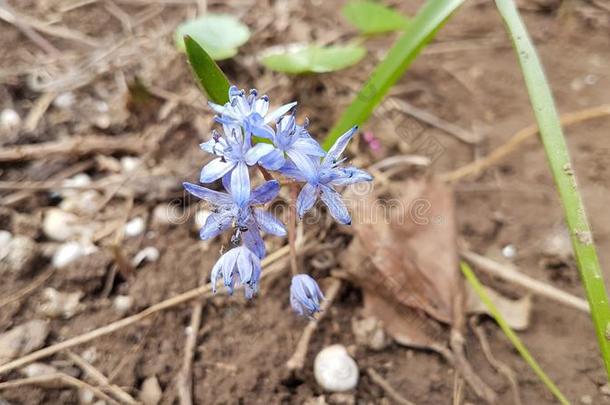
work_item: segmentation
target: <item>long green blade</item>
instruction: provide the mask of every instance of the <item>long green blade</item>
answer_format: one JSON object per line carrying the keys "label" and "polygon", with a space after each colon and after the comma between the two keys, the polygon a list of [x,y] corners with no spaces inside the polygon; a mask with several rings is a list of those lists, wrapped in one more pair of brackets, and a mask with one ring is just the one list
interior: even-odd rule
{"label": "long green blade", "polygon": [[184,38],[186,52],[191,66],[202,88],[210,100],[215,103],[223,105],[229,101],[228,94],[228,90],[230,86],[229,82],[224,74],[213,59],[208,54],[193,38],[187,35]]}
{"label": "long green blade", "polygon": [[532,356],[519,338],[507,323],[502,315],[494,304],[470,267],[467,263],[461,262],[460,266],[463,273],[467,280],[481,300],[487,308],[504,333],[516,349],[540,379],[555,396],[561,404],[565,404],[569,405],[570,403],[544,371]]}
{"label": "long green blade", "polygon": [[521,67],[548,161],[563,205],[566,222],[571,234],[571,240],[589,304],[599,344],[607,372],[610,379],[610,346],[606,335],[610,330],[610,308],[603,277],[585,210],[578,188],[565,139],[547,80],[537,54],[513,0],[496,0],[496,4],[511,36]]}
{"label": "long green blade", "polygon": [[405,72],[412,62],[457,7],[462,4],[464,0],[429,0],[418,13],[401,36],[388,52],[384,59],[379,63],[356,97],[344,112],[323,143],[323,147],[328,150],[340,135],[356,124],[360,125],[365,122],[389,90]]}

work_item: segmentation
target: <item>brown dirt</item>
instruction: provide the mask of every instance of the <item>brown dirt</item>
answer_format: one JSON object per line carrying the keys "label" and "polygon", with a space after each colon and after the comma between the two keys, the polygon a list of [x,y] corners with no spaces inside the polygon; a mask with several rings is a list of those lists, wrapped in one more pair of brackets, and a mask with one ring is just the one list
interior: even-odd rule
{"label": "brown dirt", "polygon": [[[101,74],[75,87],[76,103],[67,111],[52,105],[42,117],[35,130],[1,140],[4,146],[62,139],[68,136],[93,134],[119,137],[131,132],[160,137],[154,148],[143,155],[147,174],[158,176],[141,184],[126,184],[137,196],[130,215],[148,215],[146,233],[120,243],[127,258],[147,245],[159,248],[160,260],[142,265],[128,280],[118,275],[107,298],[102,294],[113,260],[109,247],[114,237],[102,238],[100,252],[54,273],[44,286],[66,291],[84,291],[83,308],[73,319],[52,319],[48,344],[89,331],[122,317],[112,307],[112,299],[120,294],[134,297],[132,313],[194,287],[209,273],[221,243],[202,244],[191,229],[192,219],[173,226],[157,226],[151,218],[153,207],[180,198],[180,181],[194,180],[205,158],[197,145],[210,131],[211,113],[203,111],[204,99],[198,96],[183,57],[172,49],[171,27],[195,12],[196,6],[145,6],[116,1],[133,20],[151,16],[134,27],[136,48],[106,59]],[[379,353],[357,346],[350,326],[361,305],[361,293],[352,286],[345,287],[315,334],[304,371],[291,378],[284,369],[306,322],[293,316],[288,305],[288,276],[265,282],[260,296],[251,303],[237,297],[218,296],[205,302],[194,364],[194,398],[198,404],[252,404],[301,403],[324,394],[312,378],[313,355],[327,344],[340,343],[352,347],[361,371],[373,366],[403,395],[418,404],[450,403],[453,394],[454,370],[437,354],[392,345]],[[425,139],[443,147],[432,168],[437,174],[462,166],[505,142],[513,133],[534,121],[518,66],[494,6],[484,1],[465,5],[438,35],[438,43],[416,61],[392,94],[438,116],[484,135],[484,143],[473,149],[436,129],[423,125]],[[573,259],[551,260],[542,253],[545,241],[562,230],[562,213],[540,142],[534,138],[507,159],[480,176],[460,181],[456,186],[459,234],[474,251],[500,259],[502,246],[513,244],[517,251],[515,262],[523,272],[580,296],[584,295]],[[392,40],[392,35],[365,42],[371,53],[360,65],[339,73],[293,78],[266,71],[249,56],[269,45],[314,39],[325,42],[352,36],[353,30],[337,16],[337,5],[332,2],[230,2],[209,2],[209,9],[236,13],[253,29],[253,37],[236,59],[220,64],[234,82],[267,91],[274,102],[298,99],[301,117],[310,116],[313,132],[321,138]],[[550,2],[535,1],[522,10],[546,69],[561,113],[610,102],[609,14],[584,1],[565,2],[559,9]],[[145,378],[156,375],[163,390],[163,403],[176,401],[174,381],[181,364],[186,328],[190,321],[190,305],[183,305],[75,349],[79,353],[92,348],[97,352],[95,367],[135,396]],[[594,403],[610,403],[599,389],[606,381],[589,317],[545,299],[535,298],[531,326],[519,336],[565,394],[575,403],[589,395]],[[606,277],[610,280],[610,158],[610,119],[601,119],[570,127],[566,131]],[[41,94],[28,88],[32,67],[47,61],[53,74],[65,69],[9,24],[0,23],[0,108],[12,107],[25,118]],[[59,18],[64,25],[110,44],[129,37],[119,21],[101,2],[62,12],[62,1],[24,1],[14,7],[38,19]],[[77,162],[92,161],[87,171],[95,181],[109,175],[97,156],[66,156],[0,165],[1,181],[29,181],[50,179]],[[549,404],[555,401],[491,320],[484,325],[495,355],[517,372],[524,404]],[[59,202],[51,192],[34,192],[10,207],[12,220],[0,221],[1,228],[33,237],[41,247],[53,247],[40,231],[40,214]],[[386,154],[413,152],[397,134],[415,121],[401,113],[385,111],[364,126],[383,140]],[[0,398],[12,404],[78,403],[77,392],[71,388],[33,386],[0,391]],[[0,332],[39,316],[43,286],[26,297],[0,308]],[[488,365],[473,334],[467,337],[467,354],[475,369],[500,396],[500,403],[512,403],[509,384]],[[146,85],[179,94],[186,103],[174,107],[161,98],[126,108],[124,82],[132,83],[136,76]],[[0,284],[0,298],[26,287],[50,266],[48,259],[40,259],[30,273],[6,277]],[[354,395],[358,404],[392,403],[367,376],[362,376]],[[83,60],[96,51],[88,45],[50,38],[67,60]],[[111,221],[125,217],[126,198],[119,193],[101,212],[92,214],[96,220]],[[43,360],[78,376],[78,370],[65,364],[64,354]],[[522,296],[524,291],[486,279],[509,296]],[[104,113],[95,108],[103,100],[109,108],[108,122],[99,122]],[[304,263],[318,278],[328,276],[328,270],[313,270],[309,255]],[[361,164],[380,159],[361,148]],[[440,52],[443,46],[475,46],[469,50]],[[174,119],[168,133],[152,128]],[[466,401],[480,402],[467,388]],[[399,6],[412,14],[418,4]],[[337,238],[341,230],[333,228],[330,234]],[[20,377],[16,371],[2,379]],[[14,191],[1,191],[3,199]]]}

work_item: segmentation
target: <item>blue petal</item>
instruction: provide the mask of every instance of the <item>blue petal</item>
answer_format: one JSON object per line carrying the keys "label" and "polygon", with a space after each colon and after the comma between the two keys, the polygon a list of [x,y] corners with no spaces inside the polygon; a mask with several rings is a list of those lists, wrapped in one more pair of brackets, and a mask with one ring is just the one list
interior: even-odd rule
{"label": "blue petal", "polygon": [[283,166],[277,170],[281,173],[281,174],[285,176],[293,179],[300,182],[306,182],[307,180],[301,171],[295,166],[293,162],[286,160]]}
{"label": "blue petal", "polygon": [[259,209],[254,209],[253,212],[256,221],[260,229],[269,234],[280,236],[286,236],[286,229],[282,222],[273,215],[265,210]]}
{"label": "blue petal", "polygon": [[297,102],[294,102],[283,105],[269,114],[265,116],[264,121],[266,123],[268,123],[273,122],[277,120],[282,116],[289,111],[295,106],[296,106]]}
{"label": "blue petal", "polygon": [[231,227],[234,217],[234,215],[229,211],[224,210],[219,213],[214,213],[209,215],[204,225],[200,231],[200,239],[205,240],[210,239],[218,235],[226,230]]}
{"label": "blue petal", "polygon": [[243,244],[250,250],[259,258],[261,259],[265,256],[266,252],[264,242],[260,234],[260,232],[255,223],[252,223],[248,228],[246,232],[242,233]]}
{"label": "blue petal", "polygon": [[275,133],[271,127],[267,125],[261,124],[257,125],[253,125],[249,128],[254,135],[260,137],[268,139],[272,139],[275,135]]}
{"label": "blue petal", "polygon": [[294,311],[300,315],[312,316],[316,312],[320,311],[320,303],[324,298],[324,297],[318,285],[313,278],[305,274],[300,274],[294,276],[291,282],[290,291],[290,301]]}
{"label": "blue petal", "polygon": [[298,196],[296,206],[298,215],[301,220],[305,213],[311,209],[315,203],[318,196],[319,192],[318,188],[314,186],[309,183],[306,183],[301,190]]}
{"label": "blue petal", "polygon": [[239,276],[239,280],[241,284],[246,284],[250,282],[253,272],[253,267],[252,256],[254,256],[246,247],[242,246],[236,249],[240,250],[237,260],[237,268]]}
{"label": "blue petal", "polygon": [[281,169],[284,165],[286,161],[283,152],[277,149],[273,149],[272,151],[263,157],[259,160],[259,164],[263,167],[268,170],[276,171]]}
{"label": "blue petal", "polygon": [[274,146],[270,144],[264,143],[258,143],[248,150],[245,155],[245,160],[248,165],[253,165],[257,163],[265,156],[274,151]]}
{"label": "blue petal", "polygon": [[328,152],[326,156],[323,161],[324,163],[337,161],[343,153],[349,142],[356,132],[358,128],[356,125],[339,137],[337,140]]}
{"label": "blue petal", "polygon": [[323,157],[326,153],[315,139],[307,137],[298,138],[293,144],[291,148],[293,148],[299,151],[304,154],[312,156]]}
{"label": "blue petal", "polygon": [[318,172],[318,168],[316,164],[306,155],[294,149],[289,149],[291,150],[286,151],[287,154],[293,162],[294,164],[300,171],[305,178],[310,181],[315,179]]}
{"label": "blue petal", "polygon": [[275,198],[278,194],[280,190],[280,185],[279,181],[275,180],[271,180],[264,183],[253,190],[250,197],[250,205],[260,205],[265,204],[269,202]]}
{"label": "blue petal", "polygon": [[220,178],[227,173],[232,170],[235,166],[235,162],[229,161],[224,161],[220,158],[216,158],[210,162],[202,169],[200,179],[200,183],[209,183],[214,181]]}
{"label": "blue petal", "polygon": [[186,182],[184,182],[183,185],[186,191],[193,195],[210,203],[217,206],[221,205],[232,204],[232,199],[229,194],[216,191],[194,184]]}
{"label": "blue petal", "polygon": [[354,167],[347,167],[339,170],[339,172],[341,175],[340,177],[331,181],[332,185],[348,185],[366,181],[372,181],[373,179],[372,175],[365,171]]}
{"label": "blue petal", "polygon": [[239,162],[231,174],[231,191],[233,198],[234,202],[239,206],[244,206],[248,200],[250,196],[250,180],[249,176],[248,167],[245,162]]}
{"label": "blue petal", "polygon": [[351,224],[351,218],[349,213],[346,207],[341,198],[340,194],[333,189],[327,186],[321,186],[321,200],[325,203],[328,208],[330,213],[339,223],[348,225]]}

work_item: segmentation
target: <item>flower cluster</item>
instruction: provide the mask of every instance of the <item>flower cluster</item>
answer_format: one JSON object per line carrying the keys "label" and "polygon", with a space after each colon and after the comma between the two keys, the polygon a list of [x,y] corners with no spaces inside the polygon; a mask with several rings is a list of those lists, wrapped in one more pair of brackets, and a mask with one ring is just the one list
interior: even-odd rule
{"label": "flower cluster", "polygon": [[[233,86],[229,90],[229,101],[224,105],[209,103],[212,109],[218,114],[214,120],[222,126],[222,132],[213,131],[211,139],[200,146],[203,150],[215,156],[201,171],[200,183],[210,183],[221,179],[225,192],[217,191],[191,183],[183,183],[186,191],[212,205],[213,209],[199,233],[202,240],[210,239],[229,229],[233,231],[232,243],[234,247],[222,255],[212,269],[211,279],[215,292],[218,279],[222,279],[230,294],[236,286],[243,285],[248,299],[257,292],[261,271],[261,261],[267,253],[260,231],[277,236],[286,236],[286,229],[283,223],[263,208],[277,196],[280,190],[280,181],[270,180],[253,188],[249,168],[258,165],[268,172],[275,173],[302,185],[296,201],[296,212],[300,219],[311,209],[319,198],[328,208],[329,213],[341,224],[351,224],[351,217],[335,187],[373,180],[368,173],[355,167],[343,165],[344,160],[341,156],[357,128],[352,128],[340,137],[327,153],[309,133],[307,120],[300,126],[296,121],[296,102],[286,104],[269,113],[269,98],[264,95],[259,97],[256,90],[250,90],[249,95]],[[319,310],[323,296],[316,282],[310,276],[299,274],[292,279],[290,299],[293,309],[300,315],[310,316]],[[263,138],[268,141],[253,144],[253,136]]]}

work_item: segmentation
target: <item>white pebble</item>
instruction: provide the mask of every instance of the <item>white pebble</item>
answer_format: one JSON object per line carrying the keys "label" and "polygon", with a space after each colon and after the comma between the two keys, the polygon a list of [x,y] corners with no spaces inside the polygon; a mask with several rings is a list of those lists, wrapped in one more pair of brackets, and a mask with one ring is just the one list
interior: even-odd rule
{"label": "white pebble", "polygon": [[502,254],[505,258],[510,259],[511,259],[515,258],[516,254],[516,249],[514,245],[510,244],[508,244],[502,248]]}
{"label": "white pebble", "polygon": [[21,274],[26,273],[31,270],[34,261],[38,254],[38,249],[36,243],[28,237],[17,235],[13,237],[9,232],[3,231],[0,237],[0,275],[9,274]]}
{"label": "white pebble", "polygon": [[42,228],[45,235],[52,240],[61,241],[65,241],[75,236],[80,232],[81,228],[78,224],[78,217],[75,215],[56,208],[48,210],[45,214],[43,221]]}
{"label": "white pebble", "polygon": [[153,376],[148,378],[142,383],[140,395],[140,400],[146,405],[156,405],[160,402],[162,395],[162,391],[160,386],[156,377]]}
{"label": "white pebble", "polygon": [[122,168],[123,173],[128,173],[132,172],[137,169],[140,165],[140,159],[135,157],[125,156],[120,159],[120,163]]}
{"label": "white pebble", "polygon": [[74,93],[70,92],[63,92],[56,97],[53,103],[54,106],[61,109],[67,109],[71,107],[74,103],[76,99]]}
{"label": "white pebble", "polygon": [[93,245],[87,245],[82,243],[76,242],[68,242],[61,245],[57,250],[53,256],[52,261],[53,266],[57,268],[62,268],[75,261],[81,257],[94,253],[98,249]]}
{"label": "white pebble", "polygon": [[132,260],[132,264],[135,268],[145,261],[152,262],[156,262],[159,258],[160,254],[157,248],[150,246],[141,250],[136,254]]}
{"label": "white pebble", "polygon": [[337,344],[325,348],[317,354],[314,363],[314,375],[317,382],[325,391],[336,392],[347,391],[356,387],[359,376],[359,370],[357,364],[349,355],[345,347],[341,345]]}
{"label": "white pebble", "polygon": [[145,222],[143,218],[139,217],[136,217],[131,220],[125,224],[124,230],[125,236],[130,237],[134,237],[140,235],[145,229]]}
{"label": "white pebble", "polygon": [[57,372],[56,368],[47,364],[41,363],[33,363],[21,369],[20,371],[24,376],[29,378],[36,377],[53,374]]}
{"label": "white pebble", "polygon": [[64,319],[68,319],[74,316],[80,308],[80,300],[82,297],[82,292],[64,293],[52,288],[46,288],[43,292],[45,302],[42,303],[40,307],[40,311],[47,316],[53,318],[63,317]]}
{"label": "white pebble", "polygon": [[90,389],[86,388],[79,388],[78,393],[79,403],[83,405],[92,404],[95,398],[95,395]]}
{"label": "white pebble", "polygon": [[0,114],[0,129],[7,131],[13,131],[17,129],[21,124],[21,118],[17,112],[12,109],[8,108],[3,110]]}
{"label": "white pebble", "polygon": [[129,296],[120,295],[114,298],[113,305],[114,309],[120,314],[123,315],[129,311],[132,307],[134,302],[134,299],[130,296]]}

